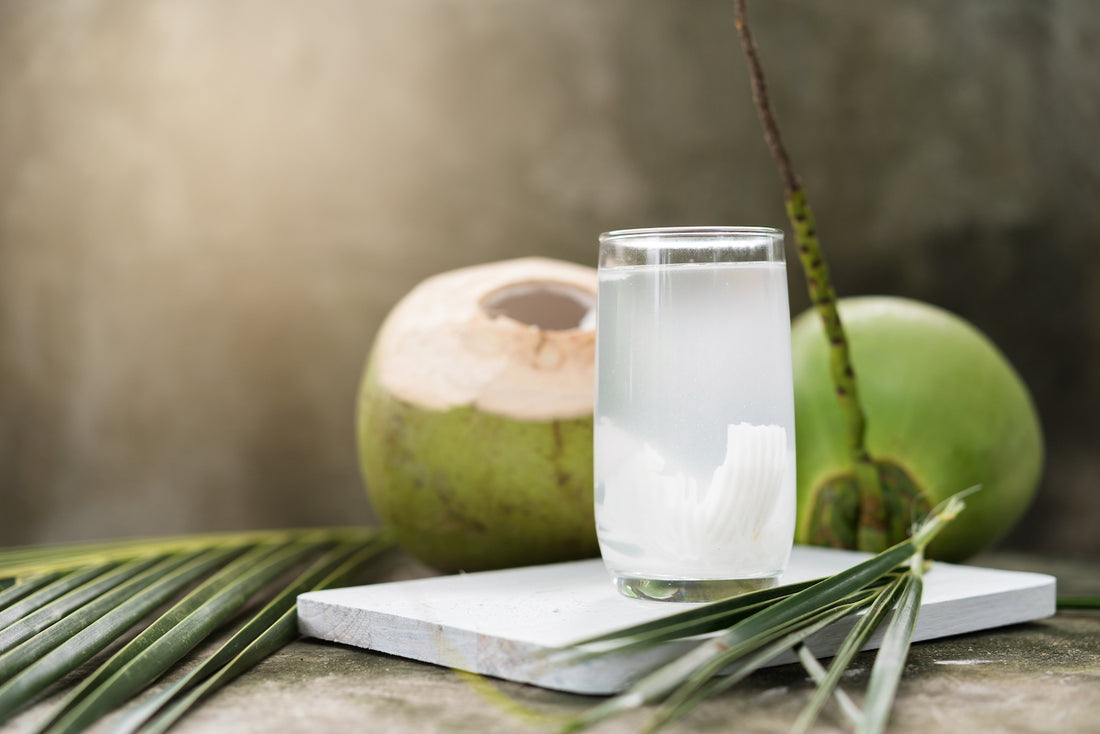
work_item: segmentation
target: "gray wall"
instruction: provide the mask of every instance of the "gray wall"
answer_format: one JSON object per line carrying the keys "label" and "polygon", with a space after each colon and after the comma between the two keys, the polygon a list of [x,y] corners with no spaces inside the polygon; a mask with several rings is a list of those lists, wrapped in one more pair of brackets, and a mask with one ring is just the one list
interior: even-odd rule
{"label": "gray wall", "polygon": [[[0,0],[0,544],[171,532],[369,521],[355,464],[351,417],[360,368],[381,317],[404,292],[431,273],[483,261],[537,253],[592,264],[596,233],[615,227],[699,223],[784,225],[780,188],[751,107],[729,3],[694,0],[194,0]],[[896,293],[937,303],[968,317],[993,337],[1032,385],[1047,430],[1049,459],[1041,496],[1008,545],[1061,552],[1097,552],[1100,304],[1100,147],[1100,14],[1089,0],[851,0],[844,2],[753,2],[753,18],[786,138],[816,209],[841,294]],[[805,306],[799,269],[791,267],[795,310]]]}

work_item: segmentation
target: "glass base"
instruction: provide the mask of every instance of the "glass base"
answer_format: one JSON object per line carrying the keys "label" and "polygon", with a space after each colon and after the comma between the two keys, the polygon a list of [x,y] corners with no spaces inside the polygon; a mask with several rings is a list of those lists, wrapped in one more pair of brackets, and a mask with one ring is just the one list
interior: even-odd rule
{"label": "glass base", "polygon": [[691,580],[654,579],[615,576],[614,581],[619,592],[626,596],[644,600],[682,602],[712,602],[747,593],[777,586],[777,576],[740,579]]}

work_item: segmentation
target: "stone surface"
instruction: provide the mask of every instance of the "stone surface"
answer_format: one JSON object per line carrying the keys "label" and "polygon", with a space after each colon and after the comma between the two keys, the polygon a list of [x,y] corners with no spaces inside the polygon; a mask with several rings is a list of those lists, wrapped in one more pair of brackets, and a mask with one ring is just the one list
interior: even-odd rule
{"label": "stone surface", "polygon": [[[0,10],[0,544],[369,520],[355,464],[351,425],[356,383],[372,336],[386,310],[423,277],[458,266],[532,253],[592,264],[597,232],[613,227],[702,223],[785,225],[779,185],[751,107],[728,0],[322,0],[306,3],[284,0],[7,0]],[[1100,227],[1100,66],[1100,16],[1091,0],[913,0],[828,3],[770,0],[750,6],[786,140],[813,201],[841,295],[887,292],[928,300],[967,316],[1001,345],[1034,390],[1050,441],[1047,480],[1032,513],[1011,539],[1017,547],[1096,552],[1100,462],[1100,279],[1094,236]],[[795,313],[806,303],[797,266],[791,268]]]}
{"label": "stone surface", "polygon": [[[544,732],[602,699],[558,693],[520,684],[457,675],[448,669],[326,643],[300,640],[266,660],[201,705],[174,730],[182,734],[338,733],[353,730],[405,733]],[[1097,732],[1100,719],[1100,612],[1062,612],[1047,620],[916,644],[911,651],[890,727],[891,734],[925,734],[932,731],[1045,733],[1054,731]],[[786,732],[812,693],[812,684],[798,665],[762,670],[720,697],[705,703],[687,718],[666,731],[705,734],[724,732]],[[1100,593],[1100,564],[1095,560],[1054,560],[1033,556],[991,556],[979,559],[984,565],[1034,571],[1057,571],[1061,585],[1078,593]],[[841,684],[858,701],[865,687],[872,657],[862,654]],[[644,710],[607,722],[592,731],[613,734],[636,732],[647,717]],[[25,713],[0,730],[10,734],[28,731],[58,696]],[[400,558],[388,573],[390,579],[422,576],[426,569]],[[830,708],[814,732],[849,731]],[[106,731],[109,720],[95,730]]]}

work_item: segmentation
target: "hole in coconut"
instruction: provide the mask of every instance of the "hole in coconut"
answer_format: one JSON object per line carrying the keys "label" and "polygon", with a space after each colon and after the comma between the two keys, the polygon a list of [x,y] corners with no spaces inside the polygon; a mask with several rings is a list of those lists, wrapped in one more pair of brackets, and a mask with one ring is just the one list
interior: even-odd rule
{"label": "hole in coconut", "polygon": [[532,282],[503,287],[482,298],[481,308],[489,316],[495,318],[501,316],[547,331],[555,331],[594,327],[595,299],[591,293],[565,284],[548,282]]}

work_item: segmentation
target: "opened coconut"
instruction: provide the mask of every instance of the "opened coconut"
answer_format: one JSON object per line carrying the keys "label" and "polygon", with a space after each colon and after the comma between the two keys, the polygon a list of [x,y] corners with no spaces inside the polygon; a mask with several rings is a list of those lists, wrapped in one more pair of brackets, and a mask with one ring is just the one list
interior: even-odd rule
{"label": "opened coconut", "polygon": [[416,287],[387,316],[375,341],[361,385],[357,415],[358,446],[362,472],[374,510],[408,552],[440,570],[474,570],[542,563],[597,555],[592,504],[592,419],[594,392],[596,270],[575,264],[540,258],[526,258],[466,268],[431,277]]}

